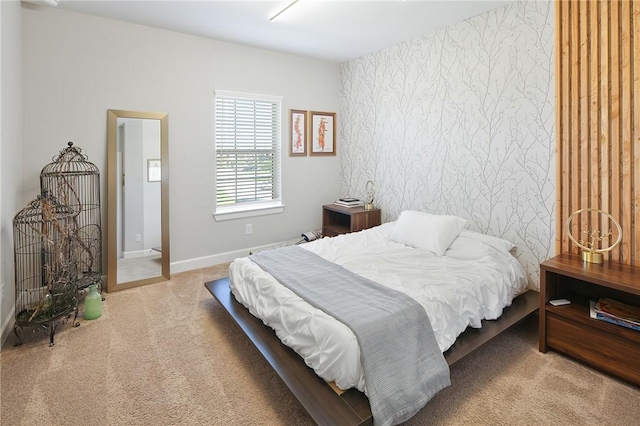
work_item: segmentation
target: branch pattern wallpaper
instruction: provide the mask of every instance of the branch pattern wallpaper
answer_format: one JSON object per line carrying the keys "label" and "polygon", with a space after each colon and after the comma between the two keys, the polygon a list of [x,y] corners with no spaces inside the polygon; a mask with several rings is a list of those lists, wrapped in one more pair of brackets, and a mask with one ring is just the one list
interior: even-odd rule
{"label": "branch pattern wallpaper", "polygon": [[545,1],[520,1],[344,64],[341,70],[341,115],[340,120],[342,195],[363,196],[365,182],[371,178],[376,184],[376,207],[382,208],[383,222],[395,220],[403,210],[411,209],[460,216],[469,220],[471,229],[510,240],[517,245],[515,254],[527,271],[531,287],[539,288],[539,262],[554,254],[555,163],[554,90],[554,32],[553,3]]}

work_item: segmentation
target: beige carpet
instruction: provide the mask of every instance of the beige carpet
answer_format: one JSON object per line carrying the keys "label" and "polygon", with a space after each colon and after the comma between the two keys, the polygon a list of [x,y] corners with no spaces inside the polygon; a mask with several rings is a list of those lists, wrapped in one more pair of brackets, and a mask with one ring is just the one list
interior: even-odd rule
{"label": "beige carpet", "polygon": [[[204,282],[226,275],[226,264],[221,266],[175,275],[171,281],[106,295],[103,317],[93,321],[83,321],[81,327],[62,326],[56,335],[56,346],[49,348],[47,334],[28,334],[26,344],[15,348],[13,334],[0,354],[1,402],[0,424],[5,425],[285,425],[310,424],[295,400],[256,350],[204,287]],[[512,330],[451,369],[452,386],[438,394],[408,425],[637,425],[640,418],[640,390],[610,378],[554,353],[538,353],[535,321]]]}

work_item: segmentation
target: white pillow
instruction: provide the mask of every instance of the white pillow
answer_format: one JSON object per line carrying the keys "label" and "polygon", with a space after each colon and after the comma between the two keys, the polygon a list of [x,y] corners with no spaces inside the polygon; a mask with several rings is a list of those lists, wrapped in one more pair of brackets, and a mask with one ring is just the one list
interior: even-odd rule
{"label": "white pillow", "polygon": [[460,236],[470,238],[484,243],[498,250],[503,252],[510,253],[516,246],[511,242],[507,240],[492,236],[469,230],[465,229],[460,232]]}
{"label": "white pillow", "polygon": [[393,241],[417,248],[428,250],[439,256],[443,256],[448,247],[468,222],[464,219],[456,216],[440,215],[434,215],[422,212],[406,210],[401,213],[390,236]]}

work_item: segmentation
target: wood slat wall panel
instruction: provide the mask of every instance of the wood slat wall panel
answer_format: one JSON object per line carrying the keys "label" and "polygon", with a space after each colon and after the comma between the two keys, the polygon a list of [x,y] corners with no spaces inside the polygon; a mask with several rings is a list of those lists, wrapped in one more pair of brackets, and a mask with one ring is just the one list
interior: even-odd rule
{"label": "wood slat wall panel", "polygon": [[[558,252],[579,251],[568,242],[566,220],[571,213],[582,208],[598,208],[610,213],[619,220],[623,229],[623,243],[608,256],[610,260],[640,266],[640,207],[638,199],[640,192],[640,4],[629,0],[604,1],[556,1],[556,54],[557,132],[558,144],[556,148],[557,166],[557,228],[556,247]],[[606,232],[609,226],[607,221],[598,221],[596,215],[587,215],[583,223]],[[578,224],[574,223],[573,235],[578,236]]]}
{"label": "wood slat wall panel", "polygon": [[[571,128],[570,91],[570,81],[569,73],[561,73],[561,69],[568,69],[570,64],[570,43],[570,10],[571,4],[567,2],[557,2],[556,18],[561,20],[560,26],[561,30],[556,31],[556,56],[556,82],[561,85],[558,91],[563,108],[557,108],[556,113],[559,118],[557,127],[558,140],[569,141]],[[557,174],[561,179],[563,187],[570,187],[571,183],[570,167],[571,163],[571,148],[569,142],[557,147],[556,152],[560,154],[557,160],[559,170]],[[559,200],[557,210],[560,217],[567,217],[571,213],[566,210],[571,204],[570,192],[557,190],[558,200]],[[556,220],[556,240],[561,242],[563,252],[569,251],[569,241],[565,238],[561,238],[564,221]]]}
{"label": "wood slat wall panel", "polygon": [[[595,175],[600,181],[600,195],[602,209],[606,211],[611,211],[610,194],[609,188],[610,182],[609,164],[610,136],[609,126],[610,118],[610,107],[609,84],[610,79],[609,72],[609,46],[610,40],[609,29],[609,2],[605,2],[600,5],[600,129],[599,138],[600,142],[599,169],[599,175]],[[600,225],[601,229],[607,229],[609,225],[607,218],[603,217]],[[611,255],[607,254],[604,259],[611,260]]]}
{"label": "wood slat wall panel", "polygon": [[[621,131],[620,108],[620,56],[619,33],[619,16],[620,10],[618,1],[610,2],[610,14],[611,42],[610,46],[611,82],[611,146],[612,144],[610,161],[611,173],[611,190],[610,213],[618,218],[621,210],[620,205],[619,189],[620,187],[620,150],[621,142],[620,137]],[[611,260],[622,262],[620,247],[618,246],[612,252]]]}
{"label": "wood slat wall panel", "polygon": [[556,247],[558,252],[568,252],[570,248],[570,242],[562,236],[565,225],[564,219],[569,214],[567,210],[572,204],[570,192],[560,190],[571,186],[571,175],[572,153],[570,139],[572,124],[571,82],[570,73],[561,71],[569,69],[572,64],[570,53],[572,49],[570,33],[573,27],[571,20],[571,10],[572,4],[569,2],[555,1],[555,16],[556,20],[555,27],[555,52],[556,98],[557,102],[556,113],[556,178],[557,184],[556,197],[557,201],[556,212]]}
{"label": "wood slat wall panel", "polygon": [[[562,71],[570,73],[571,83],[570,89],[571,115],[571,127],[569,140],[571,155],[571,167],[568,172],[571,178],[570,186],[566,187],[571,194],[571,205],[566,207],[567,214],[564,216],[563,221],[575,210],[573,206],[580,206],[580,163],[579,159],[580,149],[579,89],[579,62],[580,64],[579,49],[580,36],[579,29],[579,10],[581,2],[577,1],[575,2],[569,2],[571,10],[571,48],[569,54],[571,61],[571,69]],[[575,223],[572,230],[574,236],[578,228]],[[565,234],[562,239],[567,239]]]}
{"label": "wood slat wall panel", "polygon": [[589,75],[590,64],[589,57],[589,17],[590,1],[579,2],[579,37],[580,47],[578,63],[579,93],[579,104],[580,130],[576,140],[579,142],[579,159],[577,171],[580,178],[580,206],[590,206],[589,189],[589,161],[590,155],[589,146],[590,142],[589,137],[589,88],[590,84]]}
{"label": "wood slat wall panel", "polygon": [[631,80],[630,57],[632,53],[631,46],[630,21],[630,0],[623,0],[621,4],[621,24],[622,29],[621,38],[621,63],[622,79],[621,93],[622,103],[622,127],[621,164],[621,192],[620,194],[622,210],[619,217],[620,223],[623,229],[623,238],[621,243],[622,259],[630,258],[631,212],[631,148],[632,126],[631,105],[632,91]]}
{"label": "wood slat wall panel", "polygon": [[[600,158],[599,154],[600,146],[599,142],[600,124],[599,117],[600,105],[599,101],[600,77],[600,57],[599,53],[600,49],[599,40],[600,35],[599,22],[599,13],[598,2],[589,2],[590,8],[590,22],[587,31],[589,35],[589,47],[590,53],[589,57],[590,67],[590,132],[588,162],[589,170],[588,175],[590,180],[589,185],[589,205],[592,206],[600,204]],[[590,219],[590,227],[599,227],[598,213],[592,212]]]}
{"label": "wood slat wall panel", "polygon": [[639,199],[640,193],[640,7],[635,3],[632,17],[633,63],[633,91],[634,95],[633,99],[634,121],[633,125],[634,129],[632,142],[633,148],[633,170],[632,207],[634,214],[632,218],[632,236],[631,245],[633,249],[632,258],[635,264],[640,264],[640,203]]}

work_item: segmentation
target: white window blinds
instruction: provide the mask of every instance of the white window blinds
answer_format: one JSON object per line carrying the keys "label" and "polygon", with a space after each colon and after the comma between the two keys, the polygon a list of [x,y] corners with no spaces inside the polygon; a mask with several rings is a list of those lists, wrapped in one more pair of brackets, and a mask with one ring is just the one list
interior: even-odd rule
{"label": "white window blinds", "polygon": [[259,204],[276,201],[280,201],[280,157],[281,135],[281,97],[258,95],[221,91],[215,91],[215,141],[216,163],[216,203],[218,207],[225,206]]}

